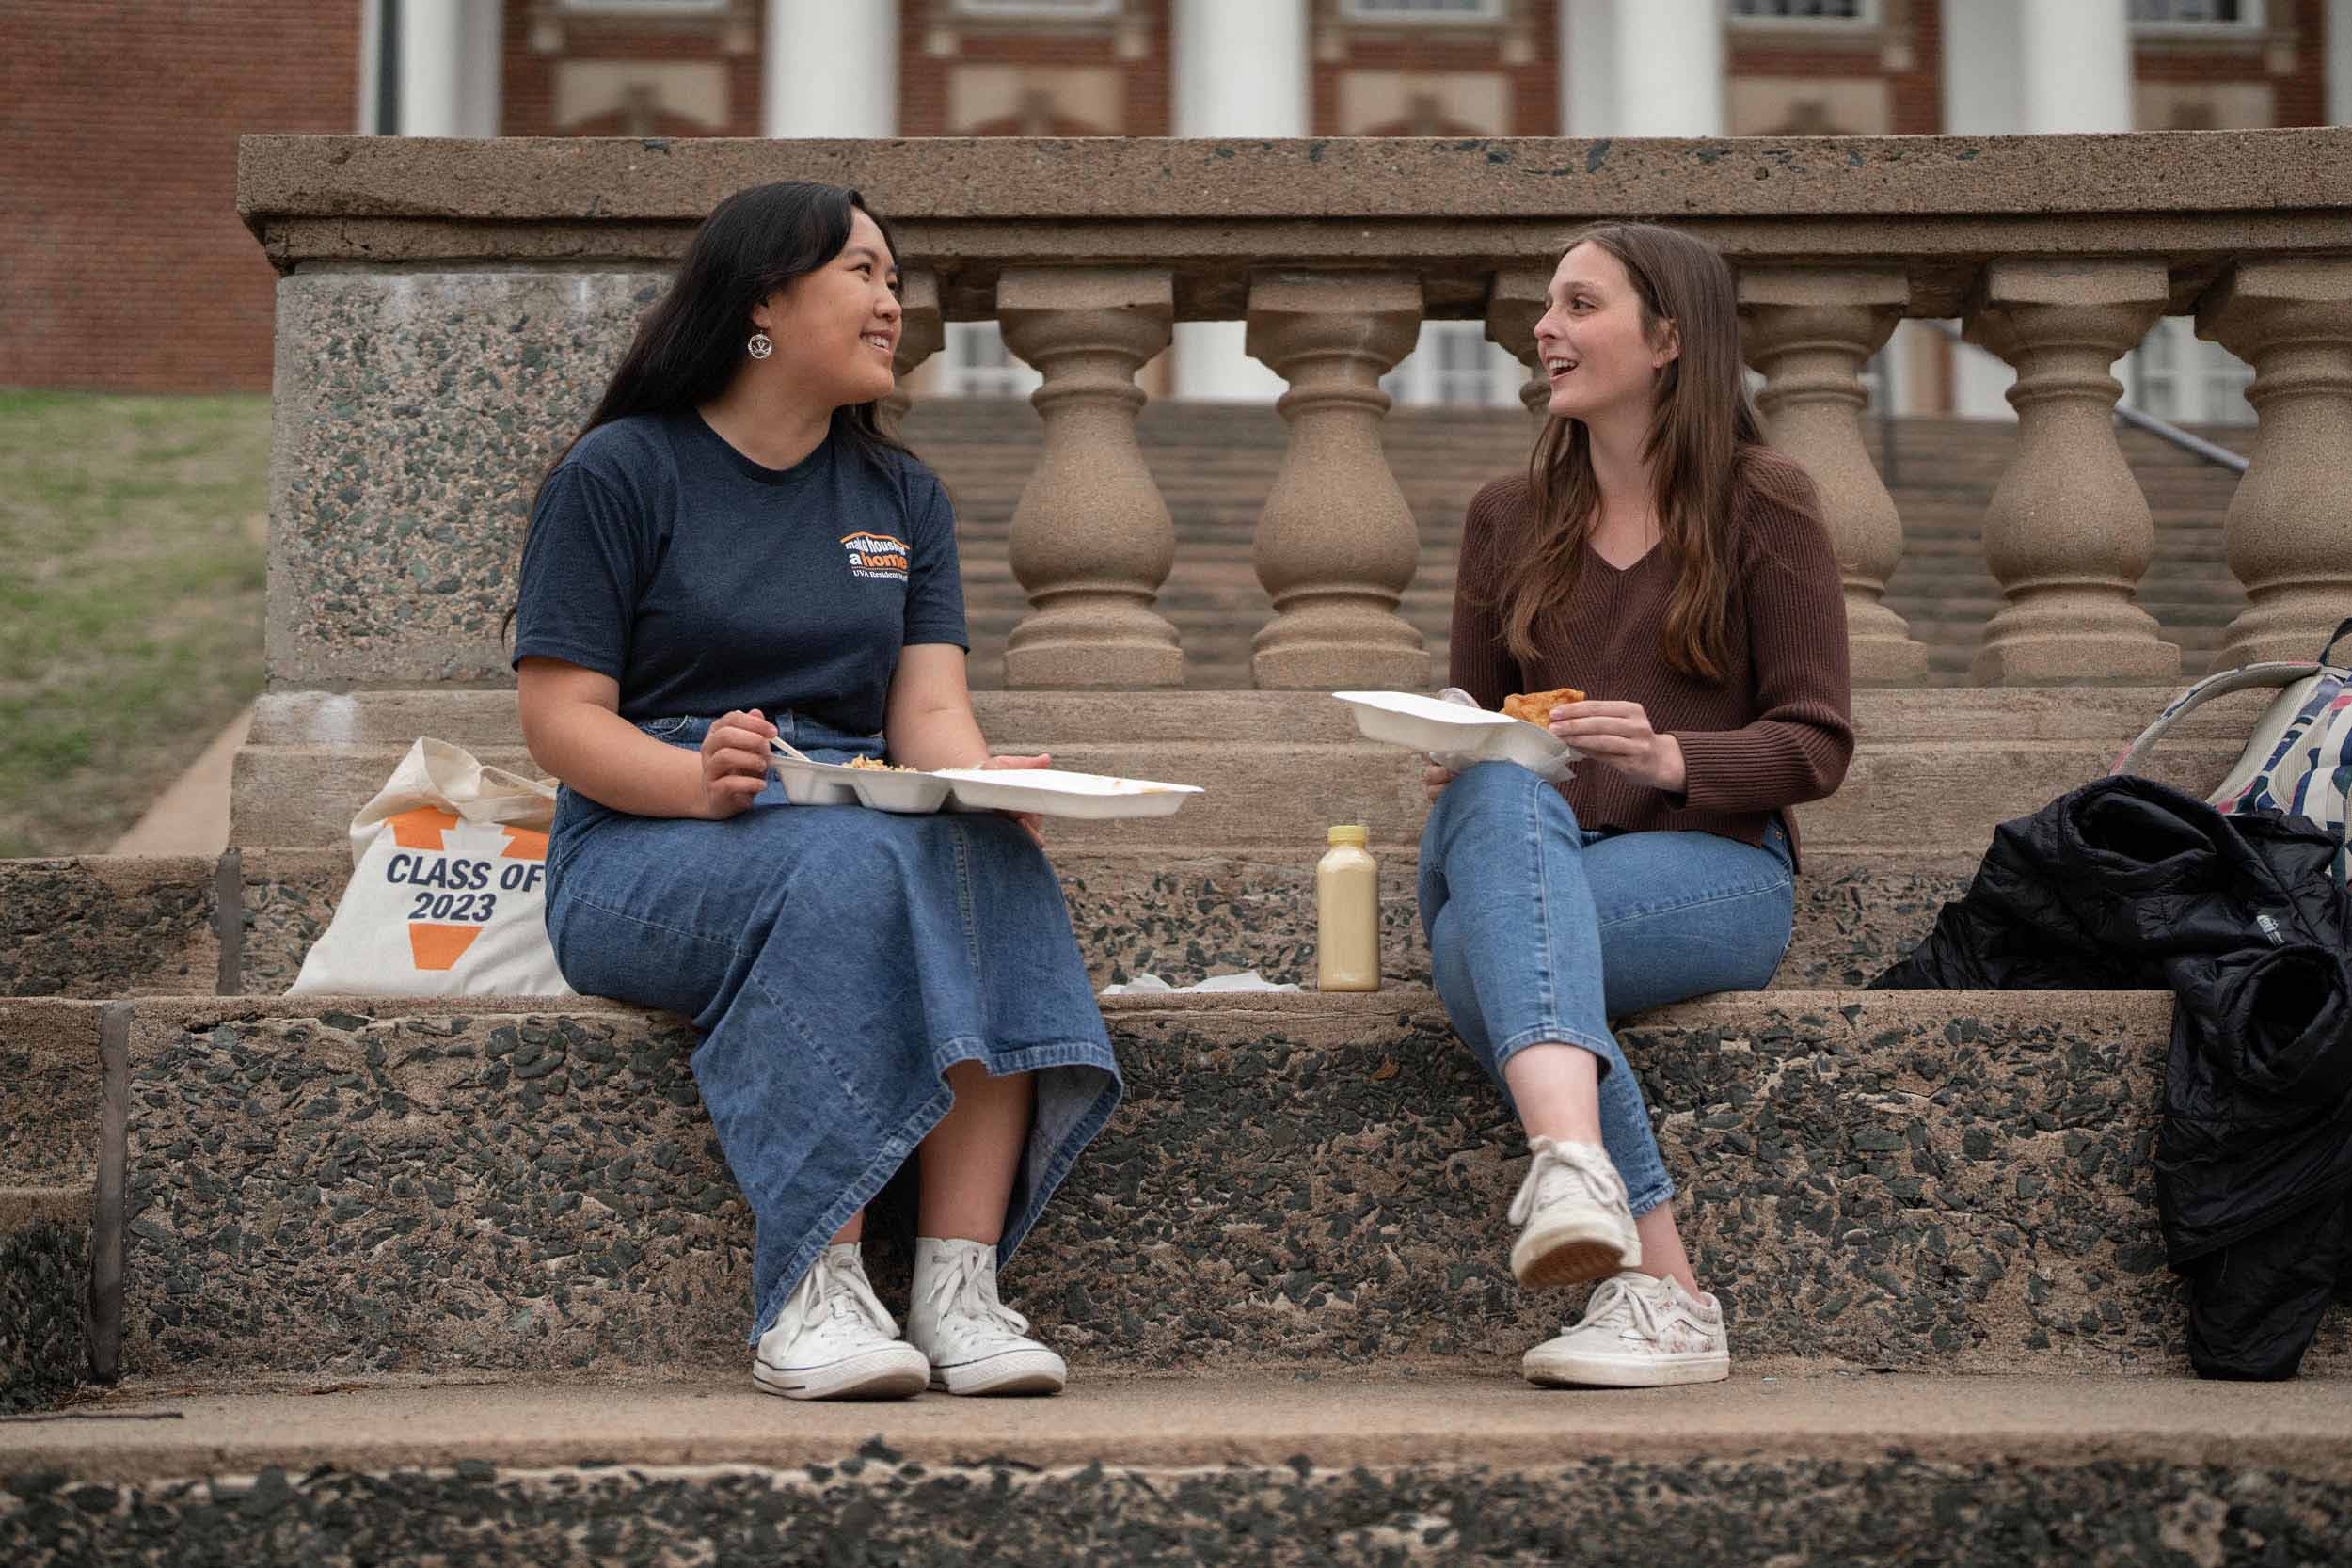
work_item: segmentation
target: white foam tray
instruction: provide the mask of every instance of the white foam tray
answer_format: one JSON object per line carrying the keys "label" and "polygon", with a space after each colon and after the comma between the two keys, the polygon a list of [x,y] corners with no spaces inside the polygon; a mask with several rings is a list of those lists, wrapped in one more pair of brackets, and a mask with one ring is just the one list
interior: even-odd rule
{"label": "white foam tray", "polygon": [[1476,761],[1507,760],[1534,768],[1541,768],[1574,751],[1544,728],[1495,712],[1412,693],[1391,691],[1346,691],[1332,694],[1348,705],[1363,736],[1438,756],[1451,766]]}
{"label": "white foam tray", "polygon": [[898,814],[921,815],[950,809],[972,811],[1002,810],[1082,819],[1112,819],[1172,815],[1201,789],[1198,786],[1049,769],[946,769],[934,772],[892,771],[801,761],[775,752],[771,760],[788,799],[800,805],[856,804]]}

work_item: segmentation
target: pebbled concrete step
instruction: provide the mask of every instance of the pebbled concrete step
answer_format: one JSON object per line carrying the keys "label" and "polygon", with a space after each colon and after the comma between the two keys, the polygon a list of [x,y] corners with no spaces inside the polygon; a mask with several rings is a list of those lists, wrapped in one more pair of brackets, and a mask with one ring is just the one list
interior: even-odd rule
{"label": "pebbled concrete step", "polygon": [[[1097,988],[1148,972],[1178,984],[1254,967],[1273,983],[1315,983],[1312,845],[1291,856],[1059,851],[1054,858],[1078,938]],[[1963,892],[1977,864],[1972,856],[1859,856],[1831,852],[1811,857],[1798,883],[1797,929],[1773,984],[1778,989],[1859,986],[1906,954],[1926,932],[1942,904]],[[341,850],[270,850],[242,856],[243,939],[237,981],[222,994],[278,995],[291,985],[310,946],[324,930],[349,878],[350,857]],[[1403,846],[1382,851],[1383,974],[1394,983],[1428,984],[1430,959],[1417,921],[1414,856]]]}
{"label": "pebbled concrete step", "polygon": [[0,861],[0,996],[119,997],[145,994],[185,994],[215,989],[219,977],[220,947],[215,925],[218,864],[209,857],[87,856]]}
{"label": "pebbled concrete step", "polygon": [[[94,1263],[119,1274],[119,1246],[103,1259],[91,1252],[104,1156],[104,1027],[111,1009],[95,1002],[56,999],[0,999],[0,1413],[38,1406],[64,1393],[84,1378],[94,1349],[83,1320],[84,1288]],[[100,1350],[110,1361],[115,1345],[109,1326]],[[119,1035],[128,1009],[114,1008]],[[119,1234],[119,1192],[111,1230]]]}
{"label": "pebbled concrete step", "polygon": [[[213,1383],[269,1370],[310,1375],[733,1365],[747,1309],[749,1229],[685,1069],[691,1040],[679,1020],[584,1002],[566,1008],[305,999],[141,1001],[129,1035],[126,1367]],[[1701,1269],[1730,1307],[1741,1354],[1849,1366],[1994,1371],[2148,1369],[2178,1363],[2182,1308],[2161,1257],[2147,1157],[2171,1003],[2163,994],[1782,992],[1698,1003],[1628,1022],[1620,1034],[1652,1101]],[[1124,998],[1104,1004],[1131,1094],[1018,1260],[1009,1285],[1021,1307],[1088,1364],[1134,1368],[1305,1366],[1516,1355],[1564,1307],[1510,1282],[1502,1216],[1521,1171],[1505,1115],[1426,991],[1404,988],[1365,997]],[[2313,1353],[2313,1370],[2352,1367],[2352,1335],[2337,1321]]]}
{"label": "pebbled concrete step", "polygon": [[1914,1561],[2005,1567],[2024,1560],[2243,1562],[2338,1560],[2352,1531],[2352,1485],[2342,1433],[2352,1420],[2352,1382],[2203,1386],[2171,1378],[1738,1377],[1726,1384],[1623,1395],[1534,1390],[1496,1369],[1408,1377],[1080,1377],[1049,1402],[918,1401],[783,1409],[736,1376],[626,1386],[573,1381],[463,1387],[336,1386],[222,1396],[129,1387],[67,1421],[0,1429],[0,1556],[25,1568],[104,1560],[425,1561],[569,1564],[698,1560],[1198,1564],[1240,1562],[1813,1564]]}

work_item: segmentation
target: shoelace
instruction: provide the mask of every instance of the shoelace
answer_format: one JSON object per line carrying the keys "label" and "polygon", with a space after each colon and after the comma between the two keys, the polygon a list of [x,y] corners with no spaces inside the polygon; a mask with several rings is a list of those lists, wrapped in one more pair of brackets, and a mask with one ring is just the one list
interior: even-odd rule
{"label": "shoelace", "polygon": [[950,1258],[944,1269],[930,1281],[927,1299],[934,1323],[943,1322],[951,1314],[961,1315],[1002,1326],[1017,1336],[1025,1336],[1030,1326],[1026,1319],[980,1288],[988,1260],[986,1252],[976,1248],[957,1250]]}
{"label": "shoelace", "polygon": [[812,1300],[803,1321],[809,1323],[820,1314],[836,1323],[870,1325],[888,1338],[897,1338],[898,1325],[873,1292],[861,1268],[836,1267],[822,1251],[811,1266]]}
{"label": "shoelace", "polygon": [[1613,1326],[1612,1319],[1624,1317],[1640,1335],[1655,1343],[1661,1343],[1664,1336],[1658,1305],[1646,1292],[1635,1290],[1617,1275],[1601,1281],[1590,1298],[1581,1326],[1588,1329]]}
{"label": "shoelace", "polygon": [[1623,1200],[1624,1195],[1621,1180],[1606,1155],[1582,1145],[1546,1138],[1533,1143],[1531,1164],[1507,1212],[1508,1224],[1524,1225],[1534,1212],[1544,1177],[1554,1172],[1572,1173],[1584,1180],[1597,1201],[1608,1203]]}

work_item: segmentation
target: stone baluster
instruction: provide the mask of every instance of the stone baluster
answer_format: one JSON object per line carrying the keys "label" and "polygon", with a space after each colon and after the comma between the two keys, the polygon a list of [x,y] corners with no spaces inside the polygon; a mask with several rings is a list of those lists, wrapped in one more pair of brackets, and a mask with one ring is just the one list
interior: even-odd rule
{"label": "stone baluster", "polygon": [[2344,499],[2339,474],[2352,448],[2352,260],[2335,257],[2249,261],[2235,267],[2199,307],[2197,330],[2254,365],[2258,373],[2247,392],[2260,419],[2253,454],[2225,515],[2228,562],[2251,602],[2232,623],[2213,668],[2219,669],[2265,659],[2311,659],[2342,619],[2352,613],[2352,508]]}
{"label": "stone baluster", "polygon": [[1551,270],[1539,268],[1510,268],[1497,273],[1491,280],[1486,322],[1486,339],[1502,346],[1530,370],[1530,378],[1520,388],[1519,398],[1531,413],[1543,417],[1550,395],[1550,383],[1541,365],[1534,330],[1547,309]]}
{"label": "stone baluster", "polygon": [[1897,508],[1865,446],[1860,420],[1866,398],[1858,374],[1865,363],[1885,344],[1909,302],[1908,281],[1899,267],[1843,269],[1763,269],[1741,272],[1738,287],[1745,357],[1767,381],[1758,402],[1772,442],[1805,467],[1818,488],[1843,583],[1853,680],[1868,685],[1915,682],[1926,670],[1927,650],[1910,637],[1907,624],[1883,603],[1885,589],[1903,553],[1903,531]]}
{"label": "stone baluster", "polygon": [[997,287],[997,315],[1008,345],[1045,378],[1032,400],[1043,421],[1043,449],[1014,512],[1009,539],[1010,565],[1034,608],[1008,639],[1007,686],[1018,689],[1131,689],[1182,686],[1183,656],[1177,630],[1152,608],[1174,561],[1171,517],[1139,451],[1135,420],[1147,397],[1135,382],[1136,372],[1169,343],[1173,313],[1172,280],[1166,270],[1102,268],[1018,268],[1006,271]]}
{"label": "stone baluster", "polygon": [[1983,535],[1988,562],[2006,598],[1989,622],[1972,671],[1979,683],[2049,684],[2082,681],[2170,681],[2180,673],[2180,653],[2136,601],[2135,590],[2153,553],[2152,515],[2118,444],[2112,413],[2122,388],[2108,370],[2157,321],[2169,298],[2167,272],[2159,262],[2132,261],[2003,261],[1987,266],[1965,322],[1968,340],[1993,351],[2018,372],[2008,396],[2018,416],[2018,449],[1988,508]]}
{"label": "stone baluster", "polygon": [[1381,449],[1380,423],[1391,403],[1376,384],[1414,345],[1422,318],[1422,295],[1416,278],[1390,273],[1260,271],[1252,277],[1248,302],[1247,351],[1290,383],[1277,405],[1291,427],[1288,450],[1261,515],[1253,550],[1256,572],[1273,602],[1275,616],[1253,639],[1253,682],[1261,689],[1375,688],[1423,690],[1429,687],[1429,657],[1419,632],[1395,610],[1418,566],[1416,525]]}
{"label": "stone baluster", "polygon": [[905,378],[944,345],[944,329],[935,275],[927,269],[912,269],[900,273],[901,326],[894,356],[894,372],[898,384],[882,401],[877,415],[884,432],[895,435],[914,399],[904,388]]}

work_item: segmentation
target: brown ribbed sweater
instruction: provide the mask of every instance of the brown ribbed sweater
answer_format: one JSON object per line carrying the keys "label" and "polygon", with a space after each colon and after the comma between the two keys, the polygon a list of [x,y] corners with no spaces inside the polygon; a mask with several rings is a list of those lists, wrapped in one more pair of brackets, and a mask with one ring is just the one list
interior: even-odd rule
{"label": "brown ribbed sweater", "polygon": [[1656,731],[1676,736],[1688,769],[1684,794],[1676,797],[1640,784],[1594,758],[1580,761],[1563,791],[1584,828],[1707,831],[1758,845],[1774,812],[1833,794],[1842,780],[1852,752],[1849,657],[1840,578],[1811,480],[1795,462],[1765,447],[1743,448],[1730,499],[1735,592],[1728,668],[1720,685],[1684,675],[1664,662],[1660,640],[1676,572],[1662,546],[1621,572],[1591,550],[1565,614],[1549,620],[1559,641],[1525,665],[1505,648],[1493,592],[1498,577],[1527,559],[1535,518],[1526,480],[1497,481],[1478,492],[1467,513],[1452,626],[1451,680],[1491,709],[1507,694],[1573,686],[1595,699],[1640,703]]}

